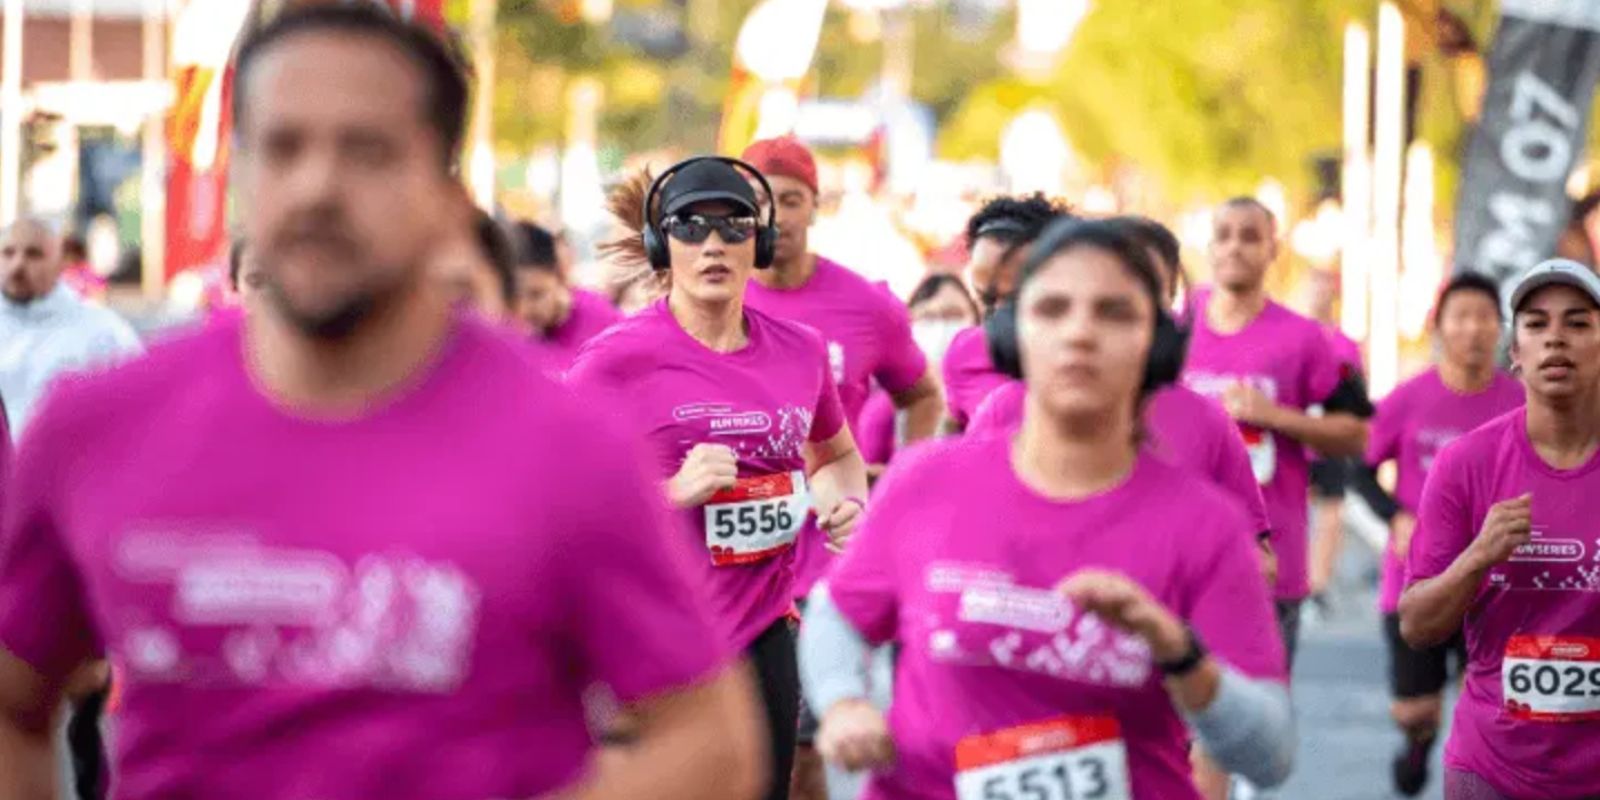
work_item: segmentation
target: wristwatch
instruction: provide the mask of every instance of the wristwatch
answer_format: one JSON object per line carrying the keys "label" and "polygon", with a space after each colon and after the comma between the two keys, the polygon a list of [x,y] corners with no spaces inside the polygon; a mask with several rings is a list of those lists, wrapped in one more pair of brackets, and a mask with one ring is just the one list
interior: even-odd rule
{"label": "wristwatch", "polygon": [[1156,665],[1165,677],[1183,677],[1194,671],[1206,657],[1207,651],[1190,626],[1185,625],[1184,629],[1187,642],[1187,648],[1184,654],[1176,660],[1164,662],[1157,660]]}

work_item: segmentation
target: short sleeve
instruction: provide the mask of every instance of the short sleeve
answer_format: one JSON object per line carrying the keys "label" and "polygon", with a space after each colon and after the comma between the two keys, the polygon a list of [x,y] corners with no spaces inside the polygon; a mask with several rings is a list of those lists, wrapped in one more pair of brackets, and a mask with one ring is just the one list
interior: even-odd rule
{"label": "short sleeve", "polygon": [[808,442],[824,442],[834,437],[845,425],[845,413],[826,353],[824,348],[819,355],[818,368],[821,374],[821,387],[813,409],[813,417]]}
{"label": "short sleeve", "polygon": [[926,357],[913,339],[908,311],[900,301],[885,291],[878,290],[881,298],[877,336],[881,357],[873,375],[879,385],[892,395],[908,390],[927,373],[928,367]]}
{"label": "short sleeve", "polygon": [[1462,439],[1442,449],[1425,482],[1410,549],[1407,566],[1407,584],[1441,575],[1470,545],[1476,534],[1466,483],[1466,469],[1471,461],[1462,451]]}
{"label": "short sleeve", "polygon": [[555,520],[561,527],[561,543],[550,561],[567,592],[568,630],[586,681],[607,684],[623,702],[630,702],[704,682],[731,659],[731,649],[715,623],[708,597],[694,579],[687,543],[692,538],[678,528],[678,518],[668,512],[660,492],[646,477],[641,454],[626,438],[608,429],[586,432],[583,458],[570,464],[564,476],[565,496],[574,500],[562,507],[568,518]]}
{"label": "short sleeve", "polygon": [[1368,466],[1375,467],[1399,457],[1401,432],[1404,426],[1404,392],[1402,388],[1394,391],[1377,404],[1374,416],[1369,428],[1369,437],[1365,460]]}
{"label": "short sleeve", "polygon": [[1192,539],[1210,542],[1210,552],[1204,557],[1184,562],[1192,571],[1186,576],[1189,589],[1183,599],[1184,607],[1178,610],[1213,655],[1249,677],[1287,681],[1287,660],[1268,587],[1263,576],[1252,532],[1244,529],[1251,524],[1238,507],[1228,507],[1224,500],[1217,500],[1218,510],[1210,523],[1222,529],[1211,535]]}
{"label": "short sleeve", "polygon": [[1217,486],[1240,504],[1250,517],[1253,527],[1252,538],[1264,531],[1269,531],[1273,528],[1259,483],[1255,477],[1249,454],[1236,426],[1221,408],[1208,400],[1207,426],[1216,430],[1213,460],[1210,477]]}
{"label": "short sleeve", "polygon": [[63,415],[52,398],[57,392],[51,391],[5,473],[4,506],[0,524],[0,644],[50,680],[58,680],[102,651],[79,569],[67,547],[62,527],[63,467],[59,460],[72,450],[74,444],[58,424]]}
{"label": "short sleeve", "polygon": [[898,627],[899,590],[895,565],[900,559],[899,547],[905,516],[919,505],[918,494],[927,454],[935,448],[916,448],[903,453],[888,469],[875,488],[873,502],[859,528],[825,580],[836,606],[862,636],[875,646],[893,640]]}

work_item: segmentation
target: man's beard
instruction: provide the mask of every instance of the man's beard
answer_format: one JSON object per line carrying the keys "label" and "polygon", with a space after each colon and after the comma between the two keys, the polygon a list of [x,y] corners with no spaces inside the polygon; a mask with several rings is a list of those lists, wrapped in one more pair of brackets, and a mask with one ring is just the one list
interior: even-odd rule
{"label": "man's beard", "polygon": [[372,316],[380,301],[379,293],[368,291],[348,298],[338,305],[331,308],[312,310],[298,308],[270,283],[263,287],[272,304],[290,324],[307,337],[327,342],[333,342],[349,338]]}
{"label": "man's beard", "polygon": [[5,300],[17,305],[27,305],[37,300],[42,296],[38,293],[30,292],[25,288],[19,290],[12,286],[9,282],[0,287],[0,296],[4,296]]}

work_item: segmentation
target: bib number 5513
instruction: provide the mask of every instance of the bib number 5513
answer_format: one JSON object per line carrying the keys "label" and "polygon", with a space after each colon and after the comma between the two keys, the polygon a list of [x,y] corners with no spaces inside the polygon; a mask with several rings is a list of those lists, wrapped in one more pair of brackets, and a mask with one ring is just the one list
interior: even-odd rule
{"label": "bib number 5513", "polygon": [[1112,788],[1105,762],[1092,758],[1085,758],[1072,763],[1058,763],[1052,767],[1032,767],[1013,773],[993,776],[983,782],[981,800],[1109,800]]}

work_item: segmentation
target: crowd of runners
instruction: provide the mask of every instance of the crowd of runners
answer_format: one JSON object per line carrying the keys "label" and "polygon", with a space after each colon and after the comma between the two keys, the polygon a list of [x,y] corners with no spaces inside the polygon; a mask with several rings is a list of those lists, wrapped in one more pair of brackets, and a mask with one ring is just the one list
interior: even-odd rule
{"label": "crowd of runners", "polygon": [[[129,798],[736,800],[827,797],[826,767],[860,775],[872,800],[1214,800],[1282,785],[1301,742],[1290,690],[1303,602],[1325,582],[1309,549],[1314,460],[1328,458],[1391,525],[1381,599],[1392,666],[1396,789],[1413,796],[1425,786],[1454,660],[1461,687],[1439,779],[1449,800],[1583,800],[1600,796],[1600,277],[1582,264],[1549,260],[1506,289],[1466,271],[1442,288],[1432,316],[1438,363],[1373,404],[1350,344],[1267,294],[1280,236],[1272,211],[1245,197],[1215,209],[1208,286],[1191,286],[1173,233],[1151,218],[1093,218],[1043,196],[996,197],[971,218],[965,274],[931,276],[906,300],[809,249],[820,189],[813,155],[792,137],[758,142],[737,159],[708,155],[621,182],[609,202],[624,231],[602,249],[629,276],[627,309],[575,286],[563,237],[531,223],[501,224],[472,206],[457,176],[469,86],[457,56],[431,33],[364,6],[292,10],[250,36],[238,52],[235,91],[239,236],[229,264],[240,307],[142,348],[127,326],[61,284],[58,247],[44,226],[21,221],[1,235],[0,388],[9,425],[0,478],[0,799]],[[63,787],[58,758],[71,751],[77,785]],[[872,685],[870,664],[891,664],[889,686]],[[1376,470],[1391,461],[1398,477],[1386,490]]]}

